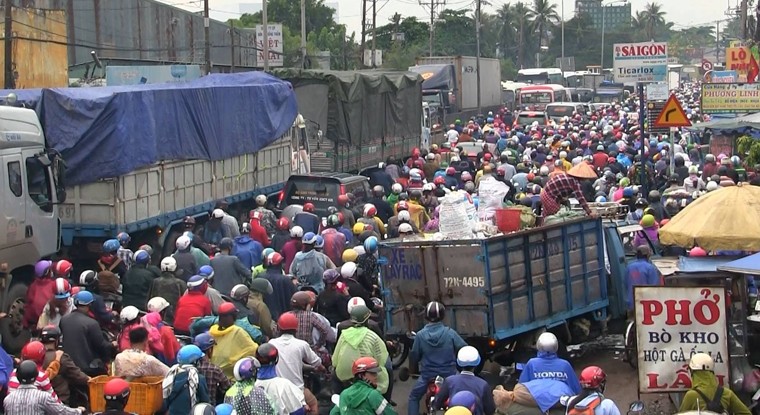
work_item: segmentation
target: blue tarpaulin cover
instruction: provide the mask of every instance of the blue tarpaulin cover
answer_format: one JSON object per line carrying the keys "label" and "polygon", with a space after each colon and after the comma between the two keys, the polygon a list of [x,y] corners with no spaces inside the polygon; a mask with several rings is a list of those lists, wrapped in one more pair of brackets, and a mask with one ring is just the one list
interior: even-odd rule
{"label": "blue tarpaulin cover", "polygon": [[[19,102],[37,109],[49,146],[61,152],[67,164],[66,185],[89,183],[104,178],[119,176],[164,160],[184,160],[189,159],[220,160],[260,150],[282,136],[291,126],[297,114],[296,98],[290,83],[261,72],[246,72],[234,74],[212,74],[191,82],[111,87],[69,88],[17,91]],[[10,91],[0,91],[4,98]]]}
{"label": "blue tarpaulin cover", "polygon": [[688,257],[683,256],[679,257],[678,270],[683,273],[715,272],[727,264],[735,260],[737,257],[725,256],[693,257]]}
{"label": "blue tarpaulin cover", "polygon": [[756,275],[760,275],[760,253],[756,253],[730,262],[722,265],[717,269],[724,271]]}

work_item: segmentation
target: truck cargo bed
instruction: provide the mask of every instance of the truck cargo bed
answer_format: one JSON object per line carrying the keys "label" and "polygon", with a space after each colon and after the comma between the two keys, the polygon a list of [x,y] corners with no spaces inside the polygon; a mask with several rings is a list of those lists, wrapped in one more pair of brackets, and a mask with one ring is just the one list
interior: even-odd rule
{"label": "truck cargo bed", "polygon": [[382,267],[381,276],[387,311],[387,332],[394,336],[420,329],[425,324],[421,311],[427,302],[434,300],[442,302],[447,307],[446,322],[464,337],[480,337],[503,340],[543,327],[551,327],[568,319],[596,311],[604,311],[608,305],[606,275],[602,245],[602,220],[587,218],[486,239],[433,242],[388,242],[381,245],[380,254],[388,259],[388,264]]}

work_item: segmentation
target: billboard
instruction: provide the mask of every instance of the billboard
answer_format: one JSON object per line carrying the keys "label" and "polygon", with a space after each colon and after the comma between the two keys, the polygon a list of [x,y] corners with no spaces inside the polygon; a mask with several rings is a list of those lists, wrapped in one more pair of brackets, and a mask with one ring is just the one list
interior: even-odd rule
{"label": "billboard", "polygon": [[738,82],[737,72],[733,70],[729,70],[719,71],[712,70],[705,73],[704,78],[705,82],[710,83],[733,83]]}
{"label": "billboard", "polygon": [[737,82],[753,82],[757,81],[758,71],[758,61],[753,55],[752,50],[747,46],[740,46],[736,47],[731,47],[726,49],[726,69],[734,71],[737,73]]}
{"label": "billboard", "polygon": [[667,81],[668,48],[666,42],[645,42],[639,43],[614,44],[613,52],[613,73],[615,81],[620,83],[629,82],[663,82]]}
{"label": "billboard", "polygon": [[702,112],[707,114],[716,113],[739,113],[760,112],[760,84],[724,83],[706,83],[702,85],[701,102],[701,107]]}
{"label": "billboard", "polygon": [[116,86],[146,84],[168,83],[192,81],[202,76],[200,65],[147,65],[145,66],[106,66],[106,86]]}
{"label": "billboard", "polygon": [[[283,46],[284,48],[283,37],[282,24],[268,24],[267,34],[269,57],[268,61],[269,67],[280,67],[284,66],[284,61]],[[257,52],[256,67],[264,67],[264,56],[263,49],[264,45],[263,40],[263,25],[256,25],[256,42]]]}

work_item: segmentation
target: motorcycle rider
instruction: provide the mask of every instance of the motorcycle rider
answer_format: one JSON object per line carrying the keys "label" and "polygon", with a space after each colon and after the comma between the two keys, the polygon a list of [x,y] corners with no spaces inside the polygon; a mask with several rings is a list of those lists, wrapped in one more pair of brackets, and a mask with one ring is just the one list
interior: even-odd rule
{"label": "motorcycle rider", "polygon": [[200,267],[199,271],[199,275],[207,280],[207,285],[206,292],[205,294],[211,303],[212,309],[212,313],[216,314],[219,306],[225,301],[221,293],[217,289],[213,287],[214,281],[215,271],[211,265],[205,265]]}
{"label": "motorcycle rider", "polygon": [[339,211],[343,216],[343,221],[347,228],[351,229],[356,222],[355,217],[351,209],[349,195],[343,194],[337,197]]}
{"label": "motorcycle rider", "polygon": [[37,328],[40,329],[49,325],[58,326],[63,315],[71,313],[75,309],[71,295],[71,286],[68,279],[60,278],[55,278],[55,293],[53,297],[44,308],[37,323]]}
{"label": "motorcycle rider", "polygon": [[21,362],[16,372],[20,383],[19,388],[5,397],[3,404],[5,409],[5,413],[10,414],[45,413],[64,415],[79,415],[84,413],[84,408],[70,408],[62,404],[48,393],[40,390],[34,385],[37,379],[38,371],[37,364],[29,360]]}
{"label": "motorcycle rider", "polygon": [[[296,334],[296,338],[306,341],[317,354],[325,346],[329,331],[333,329],[321,320],[321,318],[311,311],[311,296],[306,292],[300,291],[293,294],[291,301],[291,306],[292,312],[297,317],[299,322]],[[319,335],[319,339],[314,339],[314,333],[315,329]]]}
{"label": "motorcycle rider", "polygon": [[122,262],[125,266],[127,271],[130,269],[133,264],[133,257],[134,253],[128,246],[131,241],[131,237],[128,233],[124,232],[120,232],[116,238],[120,245],[117,251],[116,255]]}
{"label": "motorcycle rider", "polygon": [[113,322],[114,316],[111,310],[107,309],[104,299],[98,292],[99,289],[98,276],[96,272],[91,270],[86,270],[81,273],[79,279],[79,284],[82,289],[89,291],[93,295],[94,301],[90,308],[93,315],[98,322],[102,324],[108,324]]}
{"label": "motorcycle rider", "polygon": [[412,365],[419,363],[420,369],[420,375],[409,396],[408,415],[419,415],[419,402],[427,389],[429,382],[437,376],[447,377],[456,374],[456,356],[459,350],[468,344],[454,330],[444,325],[442,321],[445,315],[445,307],[441,303],[434,301],[427,304],[425,311],[425,317],[428,322],[423,329],[419,331],[415,337],[409,356]]}
{"label": "motorcycle rider", "polygon": [[322,281],[322,275],[327,267],[325,257],[314,249],[317,239],[316,234],[312,232],[308,232],[303,235],[302,242],[302,252],[297,253],[289,269],[290,273],[297,277],[299,282],[299,286],[312,288],[319,294],[324,288],[324,284]]}
{"label": "motorcycle rider", "polygon": [[325,285],[325,290],[318,295],[315,310],[327,318],[332,326],[336,325],[340,322],[349,318],[346,308],[349,298],[349,296],[338,290],[337,285],[341,280],[339,271],[332,269],[327,269],[323,274],[323,281]]}
{"label": "motorcycle rider", "polygon": [[160,270],[153,265],[150,265],[150,256],[146,251],[138,250],[133,257],[134,262],[122,280],[122,306],[134,306],[141,310],[145,309],[149,297],[147,295],[153,281],[160,276]]}
{"label": "motorcycle rider", "polygon": [[186,282],[191,276],[196,275],[199,267],[194,256],[191,251],[191,246],[192,242],[189,236],[183,235],[176,240],[176,251],[172,256],[176,261],[178,269],[181,271],[178,275],[179,278]]}
{"label": "motorcycle rider", "polygon": [[290,228],[290,240],[286,241],[279,253],[284,257],[284,265],[283,269],[288,273],[293,273],[290,272],[292,264],[296,256],[302,249],[302,239],[304,235],[304,231],[302,227],[296,225]]}
{"label": "motorcycle rider", "polygon": [[63,338],[63,349],[82,370],[90,376],[97,376],[107,373],[105,363],[113,355],[116,344],[106,341],[101,331],[100,324],[89,315],[90,307],[94,300],[93,295],[87,291],[80,291],[74,297],[74,303],[77,309],[61,319],[60,328]]}
{"label": "motorcycle rider", "polygon": [[131,391],[130,384],[126,380],[119,378],[108,380],[104,387],[105,411],[97,414],[100,415],[133,415],[124,411],[128,402]]}
{"label": "motorcycle rider", "polygon": [[303,392],[289,380],[279,376],[276,369],[279,358],[279,351],[273,344],[265,343],[260,346],[256,352],[255,357],[261,365],[257,377],[255,386],[263,389],[267,394],[270,400],[277,409],[277,415],[304,415],[308,412]]}
{"label": "motorcycle rider", "polygon": [[290,233],[290,222],[287,217],[283,216],[277,220],[276,225],[276,229],[272,237],[271,242],[271,246],[275,251],[280,252],[287,241],[291,238]]}
{"label": "motorcycle rider", "polygon": [[211,260],[211,266],[215,273],[214,287],[221,293],[228,293],[236,284],[249,284],[251,277],[251,269],[245,267],[238,257],[231,255],[231,251],[234,245],[234,241],[230,238],[224,238],[220,241],[219,248],[221,252]]}
{"label": "motorcycle rider", "polygon": [[603,394],[606,386],[606,375],[602,369],[596,366],[589,366],[582,370],[580,377],[580,383],[583,389],[579,395],[568,398],[565,404],[568,407],[566,414],[581,414],[592,413],[595,415],[620,415],[620,411],[612,400],[605,398]]}
{"label": "motorcycle rider", "polygon": [[494,413],[496,409],[491,388],[486,381],[474,374],[481,361],[481,358],[478,350],[471,346],[464,346],[457,352],[457,365],[462,371],[458,374],[450,376],[445,379],[437,395],[436,395],[434,404],[437,408],[442,409],[449,398],[462,391],[469,391],[477,397],[478,404],[473,411],[473,415],[490,415]]}
{"label": "motorcycle rider", "polygon": [[315,208],[314,204],[310,202],[303,203],[303,211],[296,214],[293,218],[293,223],[298,226],[302,228],[304,233],[312,232],[313,233],[318,233],[320,226],[320,222],[319,218],[315,213]]}
{"label": "motorcycle rider", "polygon": [[267,256],[264,263],[266,271],[258,277],[264,279],[270,282],[273,289],[272,293],[263,296],[263,300],[270,311],[272,319],[276,321],[281,314],[289,310],[290,306],[290,299],[297,290],[291,278],[283,274],[282,267],[284,259],[282,255],[276,251]]}
{"label": "motorcycle rider", "polygon": [[270,238],[270,234],[263,224],[263,213],[255,210],[252,210],[249,214],[250,219],[249,224],[250,229],[248,236],[253,240],[259,243],[262,247],[266,247],[270,246],[271,242]]}
{"label": "motorcycle rider", "polygon": [[186,288],[185,282],[177,278],[178,264],[174,257],[170,256],[163,259],[160,264],[161,276],[153,281],[147,297],[152,298],[160,297],[166,301],[169,305],[163,309],[164,318],[169,324],[173,324],[177,306],[179,299],[183,294]]}
{"label": "motorcycle rider", "polygon": [[536,343],[537,357],[530,359],[526,364],[523,369],[519,379],[519,383],[525,383],[532,380],[543,379],[552,379],[561,381],[567,384],[575,394],[581,393],[581,386],[575,373],[571,365],[568,361],[557,356],[559,345],[557,337],[553,333],[547,332],[543,332],[539,337]]}
{"label": "motorcycle rider", "polygon": [[396,415],[396,412],[388,402],[377,389],[378,385],[378,377],[382,370],[378,362],[373,357],[359,357],[352,364],[351,371],[353,378],[351,386],[341,392],[338,405],[332,408],[329,415],[339,415],[360,414],[365,413],[383,415]]}
{"label": "motorcycle rider", "polygon": [[258,347],[258,345],[244,329],[236,325],[238,311],[233,304],[228,301],[219,306],[219,317],[218,322],[210,327],[209,334],[214,338],[216,346],[215,345],[214,353],[211,357],[211,362],[221,368],[225,375],[230,379],[234,378],[233,373],[234,364],[243,357],[253,355]]}
{"label": "motorcycle rider", "polygon": [[178,363],[171,368],[162,383],[164,402],[163,409],[170,415],[187,415],[196,403],[209,402],[208,388],[205,376],[198,370],[197,366],[204,353],[195,345],[185,345],[178,352],[177,359]]}
{"label": "motorcycle rider", "polygon": [[255,383],[257,379],[258,368],[261,364],[252,357],[244,357],[235,364],[233,372],[236,381],[227,391],[224,398],[225,403],[231,404],[235,413],[239,415],[275,415],[276,413],[273,405],[266,393],[262,388],[255,387]]}
{"label": "motorcycle rider", "polygon": [[62,353],[59,360],[58,359],[58,347],[60,340],[60,328],[53,326],[48,326],[43,328],[40,334],[40,342],[45,346],[45,352],[42,367],[46,370],[53,361],[59,361],[60,365],[59,374],[50,380],[51,384],[59,399],[65,404],[73,407],[87,404],[77,394],[72,398],[71,389],[77,389],[81,391],[86,391],[90,377],[83,373],[76,365],[68,354]]}
{"label": "motorcycle rider", "polygon": [[[684,396],[678,412],[695,411],[709,411],[722,413],[726,412],[735,415],[750,415],[750,411],[731,389],[719,386],[718,381],[714,373],[714,362],[711,356],[705,353],[696,353],[691,357],[688,367],[691,378],[692,387]],[[713,401],[717,399],[721,408],[712,408]]]}
{"label": "motorcycle rider", "polygon": [[266,231],[267,235],[274,235],[275,231],[276,216],[272,211],[266,208],[267,199],[266,195],[261,194],[256,196],[255,201],[257,206],[254,210],[255,212],[259,212],[261,217],[260,219],[261,225],[263,225]]}
{"label": "motorcycle rider", "polygon": [[46,260],[40,260],[35,265],[35,278],[29,286],[26,295],[24,311],[24,322],[27,327],[35,327],[45,307],[55,294],[55,280],[53,277],[53,265],[52,261]]}
{"label": "motorcycle rider", "polygon": [[214,347],[216,343],[214,339],[208,332],[198,334],[192,342],[205,354],[198,363],[197,367],[200,373],[205,376],[209,395],[209,403],[215,405],[223,401],[226,393],[231,386],[231,382],[219,367],[211,362],[213,355]]}
{"label": "motorcycle rider", "polygon": [[174,324],[176,334],[189,335],[190,331],[190,325],[194,318],[207,316],[212,314],[211,302],[205,295],[208,283],[201,275],[194,275],[187,281],[187,292],[178,299]]}
{"label": "motorcycle rider", "polygon": [[342,253],[345,249],[347,245],[347,237],[337,229],[342,225],[338,214],[332,214],[327,217],[327,228],[322,231],[321,235],[324,240],[324,252],[337,267],[341,266],[343,264],[342,257]]}

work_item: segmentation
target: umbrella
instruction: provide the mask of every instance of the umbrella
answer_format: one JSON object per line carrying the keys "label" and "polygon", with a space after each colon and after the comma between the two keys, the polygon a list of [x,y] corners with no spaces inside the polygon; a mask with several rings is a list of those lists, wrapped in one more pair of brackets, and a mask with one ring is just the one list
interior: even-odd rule
{"label": "umbrella", "polygon": [[719,189],[709,193],[697,199],[680,212],[659,231],[659,239],[662,244],[688,248],[694,246],[699,246],[707,250],[729,250],[760,251],[760,187],[748,185],[740,183],[739,185]]}
{"label": "umbrella", "polygon": [[594,170],[589,164],[585,162],[581,162],[568,170],[567,174],[576,178],[583,179],[595,179],[599,177]]}

